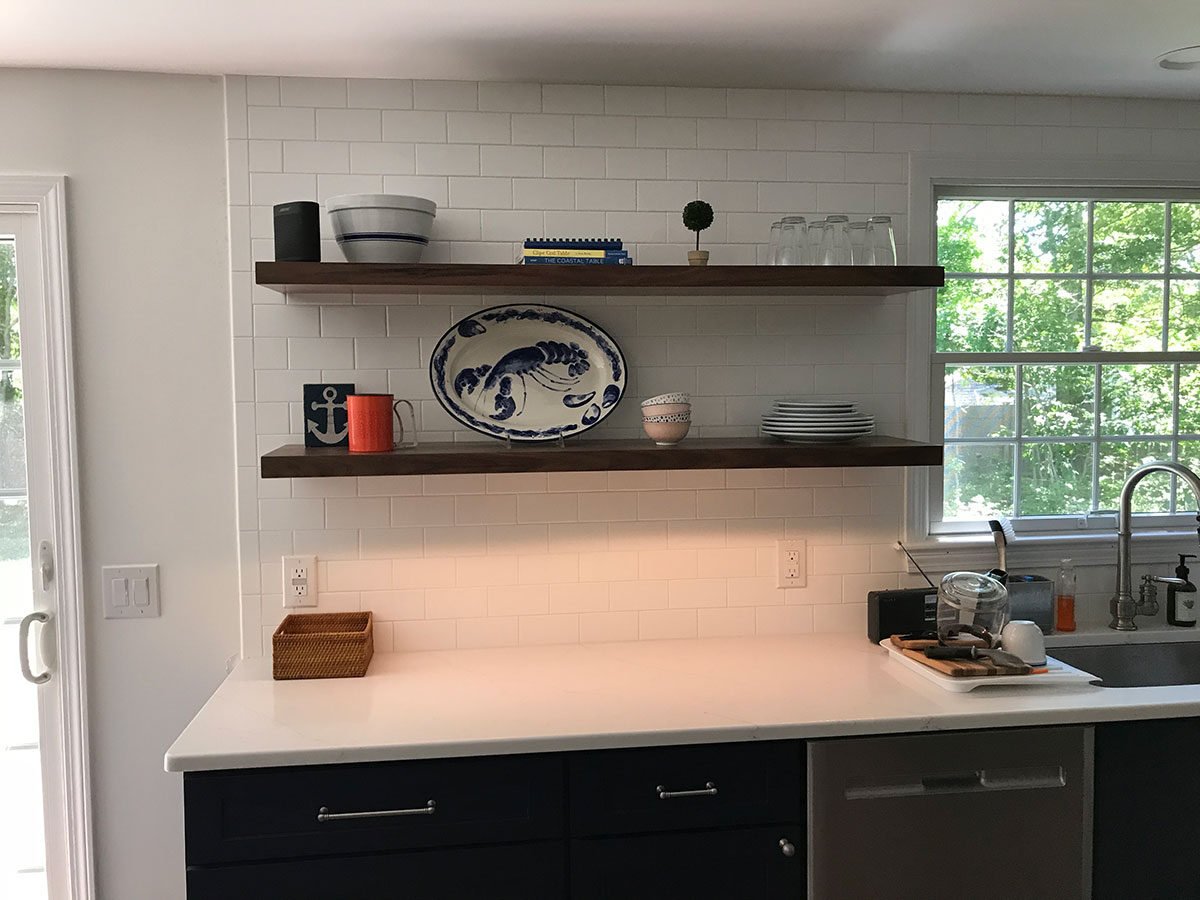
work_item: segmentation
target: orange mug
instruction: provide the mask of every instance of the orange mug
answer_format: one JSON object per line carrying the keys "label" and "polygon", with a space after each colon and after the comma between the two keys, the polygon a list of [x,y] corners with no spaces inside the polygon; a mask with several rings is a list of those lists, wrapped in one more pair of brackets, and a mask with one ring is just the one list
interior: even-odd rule
{"label": "orange mug", "polygon": [[[354,452],[385,452],[404,446],[405,426],[399,407],[406,405],[411,419],[414,415],[412,404],[406,399],[395,400],[391,394],[352,394],[347,397],[347,412],[349,436],[349,451]],[[394,426],[398,422],[400,438],[396,440]],[[416,446],[414,441],[406,446]],[[413,429],[415,438],[415,418]]]}

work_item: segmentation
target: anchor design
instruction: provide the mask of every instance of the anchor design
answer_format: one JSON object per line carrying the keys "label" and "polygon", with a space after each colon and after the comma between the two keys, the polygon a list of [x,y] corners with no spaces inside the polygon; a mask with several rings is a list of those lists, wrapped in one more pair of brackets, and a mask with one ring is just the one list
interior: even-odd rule
{"label": "anchor design", "polygon": [[347,404],[333,402],[338,393],[334,387],[325,387],[322,393],[325,403],[311,402],[310,407],[313,412],[324,410],[326,415],[326,423],[324,429],[320,429],[315,421],[309,420],[307,424],[308,431],[325,444],[335,444],[346,438],[348,431],[348,426],[338,431],[335,427],[335,410],[345,410]]}

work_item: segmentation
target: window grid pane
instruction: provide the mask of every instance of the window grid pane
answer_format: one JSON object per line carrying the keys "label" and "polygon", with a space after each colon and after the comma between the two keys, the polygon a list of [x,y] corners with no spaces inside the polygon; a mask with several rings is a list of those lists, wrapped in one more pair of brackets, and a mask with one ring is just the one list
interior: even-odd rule
{"label": "window grid pane", "polygon": [[[1011,366],[1013,399],[1012,437],[945,430],[947,464],[956,464],[952,480],[948,470],[942,506],[946,519],[965,512],[977,515],[987,506],[1009,506],[1013,515],[1073,515],[1108,511],[1114,482],[1148,459],[1190,460],[1200,445],[1200,421],[1179,395],[1196,393],[1200,343],[1200,203],[1165,199],[1060,199],[1003,197],[984,191],[978,199],[939,200],[939,261],[947,265],[947,285],[954,293],[939,298],[936,352],[957,353],[940,366],[944,403],[952,401],[945,388],[950,371]],[[1030,410],[1047,399],[1030,379],[1067,366],[1066,353],[1103,351],[1105,359],[1074,364],[1092,370],[1092,403],[1079,411],[1092,420],[1085,430],[1077,415],[1042,417],[1041,427],[1031,432]],[[986,448],[993,460],[1011,459],[1008,477],[996,472],[995,486],[1005,497],[961,498],[954,509],[949,501],[951,479],[959,493],[973,489],[963,478],[969,460],[984,460]],[[1171,478],[1141,505],[1172,514],[1191,499]],[[971,251],[973,215],[982,214],[988,229],[985,252]],[[942,225],[957,214],[954,252],[942,253]],[[1050,335],[1035,322],[1039,313],[1065,321]],[[1079,266],[1080,217],[1084,219],[1083,266]],[[1080,286],[1082,296],[1072,310],[1071,281]],[[1090,460],[1080,457],[1069,447],[1090,446]],[[1070,508],[1049,511],[1059,495]],[[1036,363],[1023,362],[1022,355],[1042,354]],[[1079,424],[1084,433],[1070,434],[1072,420]],[[1131,358],[1124,365],[1112,357],[1128,353]],[[944,203],[957,204],[948,217],[942,209]],[[952,318],[958,324],[956,337],[948,329]],[[1074,484],[1057,483],[1064,472]],[[956,260],[969,260],[970,266],[953,266]]]}
{"label": "window grid pane", "polygon": [[[1112,511],[1115,488],[1132,469],[1150,460],[1175,461],[1187,457],[1188,449],[1200,445],[1200,432],[1181,431],[1181,374],[1186,365],[1139,365],[1095,363],[1087,366],[1092,382],[1091,408],[1079,410],[1090,417],[1090,434],[1055,433],[1054,417],[1064,412],[1045,400],[1052,371],[1066,377],[1067,400],[1080,385],[1072,370],[1082,368],[1081,364],[942,366],[947,406],[943,431],[948,467],[943,490],[943,512],[946,519],[961,518],[961,513],[1002,512],[1014,516],[1078,516]],[[1151,490],[1137,511],[1175,514],[1180,511],[1176,480],[1164,478],[1160,496]],[[1042,416],[1044,434],[1028,434],[1032,410],[1038,403],[1047,416]],[[1125,412],[1114,395],[1131,393],[1147,405]],[[1013,391],[1012,415],[1005,411],[1001,394],[1006,389]],[[1004,494],[987,496],[987,490],[1001,490]],[[999,373],[1012,368],[1011,380]],[[1054,501],[1066,505],[1051,512]],[[1157,424],[1160,428],[1136,427]]]}

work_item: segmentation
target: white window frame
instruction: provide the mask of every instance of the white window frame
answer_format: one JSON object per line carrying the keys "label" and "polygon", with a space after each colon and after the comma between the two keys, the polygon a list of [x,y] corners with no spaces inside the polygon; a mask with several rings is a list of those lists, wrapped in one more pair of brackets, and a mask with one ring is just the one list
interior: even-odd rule
{"label": "white window frame", "polygon": [[[1023,189],[1075,189],[1100,195],[1121,190],[1155,191],[1189,200],[1200,188],[1200,163],[1168,160],[1022,157],[972,157],[914,154],[910,157],[909,202],[909,263],[916,265],[936,265],[936,205],[939,191],[968,188],[1019,191]],[[906,483],[906,540],[919,562],[936,567],[992,565],[995,558],[989,534],[980,530],[965,532],[949,528],[939,534],[934,527],[932,487],[938,474],[924,468],[910,468]],[[935,294],[931,291],[911,294],[908,301],[907,342],[907,390],[909,405],[906,435],[914,440],[941,442],[943,418],[933,400]],[[1032,567],[1052,565],[1068,554],[1079,563],[1115,563],[1115,517],[1101,516],[1085,522],[1084,529],[1066,516],[1041,523],[1022,522],[1022,565]],[[1170,562],[1174,552],[1196,547],[1195,521],[1186,516],[1164,517],[1135,531],[1135,540],[1146,548],[1138,557],[1147,562]],[[1028,362],[1070,356],[1066,361],[1094,362],[1103,354],[1028,354]],[[1133,362],[1131,355],[1113,353],[1114,362]],[[1063,531],[1065,520],[1075,527]]]}

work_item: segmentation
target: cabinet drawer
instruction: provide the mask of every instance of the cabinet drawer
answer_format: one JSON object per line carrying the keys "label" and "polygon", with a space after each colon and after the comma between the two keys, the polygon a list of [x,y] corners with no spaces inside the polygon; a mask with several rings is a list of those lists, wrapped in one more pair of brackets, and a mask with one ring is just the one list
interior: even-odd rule
{"label": "cabinet drawer", "polygon": [[565,897],[565,846],[563,842],[398,853],[247,864],[209,868],[189,868],[187,875],[187,900],[270,900],[275,897],[290,900],[377,900],[381,898],[410,897],[422,900],[457,900],[474,897],[496,900],[560,900]]}
{"label": "cabinet drawer", "polygon": [[770,827],[588,839],[572,841],[571,897],[575,900],[662,900],[667,897],[706,900],[801,898],[805,895],[805,850],[802,827],[794,823]]}
{"label": "cabinet drawer", "polygon": [[573,756],[569,765],[572,834],[579,836],[750,825],[803,820],[803,756],[800,742],[779,742],[723,744],[582,753]]}
{"label": "cabinet drawer", "polygon": [[196,773],[185,776],[186,854],[189,865],[482,843],[551,839],[564,834],[563,764],[560,758],[539,755]]}

